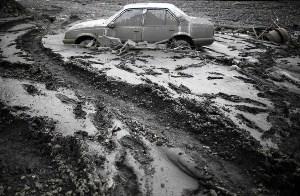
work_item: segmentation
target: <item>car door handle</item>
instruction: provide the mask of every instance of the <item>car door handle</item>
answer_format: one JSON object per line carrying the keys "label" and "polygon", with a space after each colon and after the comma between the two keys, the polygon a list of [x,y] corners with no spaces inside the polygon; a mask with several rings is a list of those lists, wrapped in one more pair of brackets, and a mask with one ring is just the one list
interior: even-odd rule
{"label": "car door handle", "polygon": [[134,32],[141,32],[138,30],[134,30]]}
{"label": "car door handle", "polygon": [[173,29],[168,30],[172,32],[176,30]]}

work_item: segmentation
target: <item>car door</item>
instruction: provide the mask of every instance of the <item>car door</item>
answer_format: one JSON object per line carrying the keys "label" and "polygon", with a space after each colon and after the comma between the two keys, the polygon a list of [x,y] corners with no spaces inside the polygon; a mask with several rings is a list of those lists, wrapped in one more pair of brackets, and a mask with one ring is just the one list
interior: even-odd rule
{"label": "car door", "polygon": [[110,32],[109,34],[110,36],[120,38],[122,42],[123,41],[132,40],[137,42],[142,40],[142,27],[143,13],[143,9],[128,9],[123,12],[117,18],[113,20],[113,27],[110,28]]}
{"label": "car door", "polygon": [[144,16],[143,40],[144,41],[152,42],[156,42],[164,40],[171,38],[174,34],[178,32],[178,26],[179,24],[175,16],[167,9],[158,9],[150,8],[152,9],[147,9],[147,11]]}

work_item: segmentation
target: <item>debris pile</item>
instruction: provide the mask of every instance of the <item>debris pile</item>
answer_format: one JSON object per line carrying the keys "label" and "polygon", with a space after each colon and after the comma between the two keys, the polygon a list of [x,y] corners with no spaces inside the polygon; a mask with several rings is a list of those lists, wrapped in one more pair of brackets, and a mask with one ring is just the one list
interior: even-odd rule
{"label": "debris pile", "polygon": [[146,41],[142,42],[138,42],[138,43],[131,40],[128,40],[123,44],[119,38],[111,37],[103,35],[104,36],[99,36],[96,41],[96,43],[92,42],[88,43],[90,44],[85,47],[100,46],[96,49],[101,51],[110,50],[116,50],[117,55],[121,55],[129,51],[129,50],[140,49],[165,49],[167,48],[165,42],[166,44],[167,40],[164,40],[156,43],[150,44],[147,42]]}

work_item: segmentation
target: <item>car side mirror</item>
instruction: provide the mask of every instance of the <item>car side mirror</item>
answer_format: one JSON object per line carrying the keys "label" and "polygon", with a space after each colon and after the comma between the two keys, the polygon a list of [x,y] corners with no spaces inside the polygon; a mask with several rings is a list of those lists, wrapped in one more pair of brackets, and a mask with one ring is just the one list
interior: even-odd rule
{"label": "car side mirror", "polygon": [[112,22],[107,25],[109,28],[115,28],[115,24],[116,23]]}

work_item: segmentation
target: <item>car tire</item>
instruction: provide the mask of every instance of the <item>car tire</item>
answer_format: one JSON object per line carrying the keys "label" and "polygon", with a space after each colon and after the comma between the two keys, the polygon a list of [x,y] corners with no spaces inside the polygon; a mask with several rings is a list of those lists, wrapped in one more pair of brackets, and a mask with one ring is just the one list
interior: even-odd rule
{"label": "car tire", "polygon": [[78,45],[85,48],[88,48],[96,45],[96,39],[92,38],[87,38],[82,40],[81,40],[79,44]]}
{"label": "car tire", "polygon": [[186,39],[178,39],[174,38],[168,43],[168,47],[172,49],[192,49],[193,47],[191,43]]}

